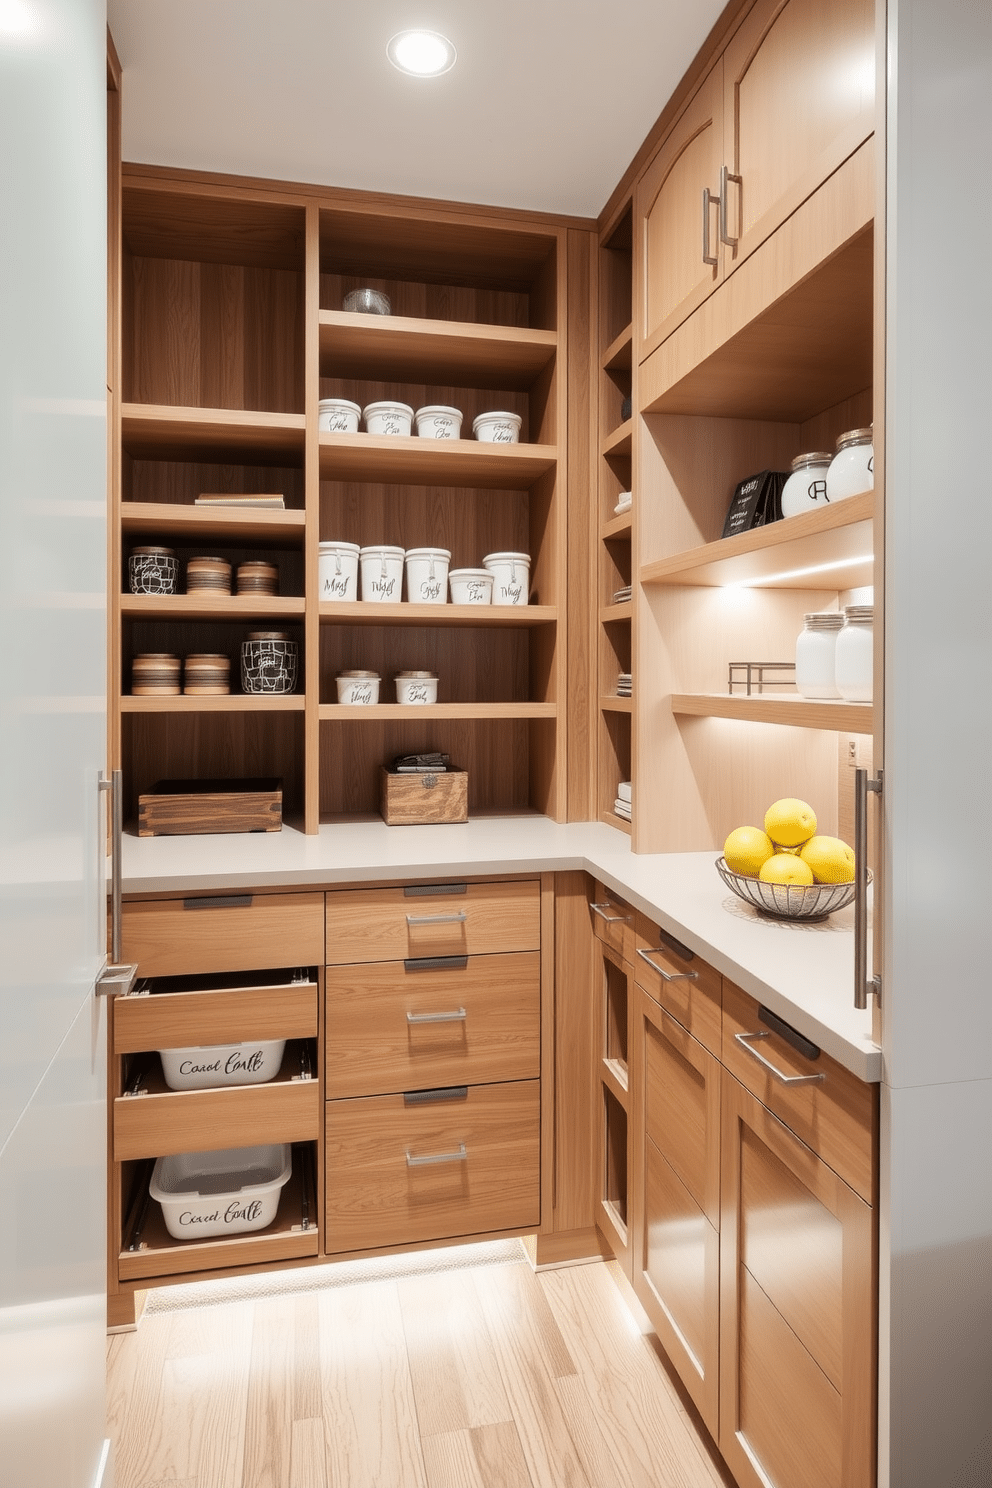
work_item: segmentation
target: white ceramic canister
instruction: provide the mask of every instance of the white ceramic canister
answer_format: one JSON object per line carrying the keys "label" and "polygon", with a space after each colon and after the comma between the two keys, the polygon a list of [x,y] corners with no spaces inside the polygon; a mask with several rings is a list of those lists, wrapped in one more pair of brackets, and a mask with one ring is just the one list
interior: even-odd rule
{"label": "white ceramic canister", "polygon": [[527,605],[529,601],[529,584],[530,554],[517,552],[502,552],[488,555],[483,559],[484,567],[493,574],[494,583],[492,604],[497,605]]}
{"label": "white ceramic canister", "polygon": [[806,699],[835,699],[839,697],[835,679],[835,655],[837,639],[844,622],[844,615],[839,612],[808,613],[804,617],[804,630],[797,639],[795,680],[798,692]]}
{"label": "white ceramic canister", "polygon": [[359,544],[331,540],[319,542],[318,576],[319,580],[319,599],[326,601],[349,602],[358,600]]}
{"label": "white ceramic canister", "polygon": [[318,428],[320,432],[357,434],[362,410],[358,404],[344,398],[329,398],[318,401]]}
{"label": "white ceramic canister", "polygon": [[873,432],[871,428],[853,430],[843,434],[837,440],[836,453],[829,467],[827,477],[827,501],[834,502],[871,490],[874,484]]}
{"label": "white ceramic canister", "polygon": [[492,411],[479,414],[473,419],[473,432],[477,441],[507,444],[518,442],[522,421],[521,415],[505,411]]}
{"label": "white ceramic canister", "polygon": [[407,598],[410,603],[423,604],[443,604],[447,603],[448,583],[448,570],[451,556],[449,550],[426,547],[408,550],[406,556]]}
{"label": "white ceramic canister", "polygon": [[790,517],[827,504],[827,473],[832,458],[829,452],[813,452],[798,456],[792,461],[791,472],[783,488],[781,501],[783,517]]}
{"label": "white ceramic canister", "polygon": [[392,401],[380,401],[365,406],[363,414],[367,433],[376,436],[410,436],[413,418],[413,410],[409,405]]}
{"label": "white ceramic canister", "polygon": [[366,602],[397,603],[401,600],[404,557],[404,548],[392,546],[370,546],[360,548],[361,584],[361,599]]}
{"label": "white ceramic canister", "polygon": [[417,410],[415,414],[417,435],[422,438],[437,439],[459,439],[463,415],[457,408],[441,405],[430,405]]}
{"label": "white ceramic canister", "polygon": [[494,577],[489,569],[463,569],[450,571],[449,579],[451,602],[455,604],[492,605]]}
{"label": "white ceramic canister", "polygon": [[380,675],[370,671],[355,670],[342,673],[336,679],[339,704],[358,705],[374,705],[379,702]]}
{"label": "white ceramic canister", "polygon": [[839,695],[847,701],[858,702],[871,702],[873,698],[873,605],[853,605],[845,608],[845,623],[837,638],[835,662],[835,678]]}
{"label": "white ceramic canister", "polygon": [[394,679],[396,691],[396,697],[399,704],[412,706],[434,704],[437,700],[438,679],[436,675],[425,671],[407,671],[396,675]]}

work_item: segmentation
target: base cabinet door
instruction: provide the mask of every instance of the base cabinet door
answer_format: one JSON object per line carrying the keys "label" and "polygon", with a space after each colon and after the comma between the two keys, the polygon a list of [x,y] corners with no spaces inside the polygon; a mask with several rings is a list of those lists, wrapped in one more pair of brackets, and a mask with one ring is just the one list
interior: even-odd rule
{"label": "base cabinet door", "polygon": [[724,1072],[722,1093],[720,1450],[742,1488],[869,1488],[874,1481],[874,1244],[872,1208],[730,1074]]}
{"label": "base cabinet door", "polygon": [[635,1160],[639,1198],[632,1282],[661,1341],[711,1433],[718,1434],[719,1378],[719,1255],[720,1115],[721,1069],[718,1060],[638,987],[634,1033],[635,1085],[644,1104],[641,1119],[636,1122]]}

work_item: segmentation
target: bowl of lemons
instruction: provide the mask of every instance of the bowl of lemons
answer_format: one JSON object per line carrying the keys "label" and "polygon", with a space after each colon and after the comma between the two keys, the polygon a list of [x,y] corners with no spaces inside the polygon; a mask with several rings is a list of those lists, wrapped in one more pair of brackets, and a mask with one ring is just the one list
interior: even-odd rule
{"label": "bowl of lemons", "polygon": [[817,817],[809,804],[796,798],[784,798],[774,803],[765,814],[763,827],[741,826],[731,832],[715,865],[722,880],[734,894],[764,914],[781,919],[820,920],[853,901],[855,890],[855,855],[850,846],[838,838],[817,834]]}

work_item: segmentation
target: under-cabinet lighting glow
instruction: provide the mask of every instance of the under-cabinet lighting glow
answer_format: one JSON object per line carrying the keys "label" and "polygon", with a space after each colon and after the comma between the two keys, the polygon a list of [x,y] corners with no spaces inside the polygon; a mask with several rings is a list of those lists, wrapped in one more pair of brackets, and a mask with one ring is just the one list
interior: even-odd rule
{"label": "under-cabinet lighting glow", "polygon": [[836,570],[859,564],[869,564],[873,562],[873,554],[870,553],[786,571],[779,572],[743,581],[735,581],[723,586],[725,589],[736,590],[774,584],[782,581]]}
{"label": "under-cabinet lighting glow", "polygon": [[457,54],[454,46],[447,38],[436,32],[421,30],[408,30],[393,36],[387,46],[387,56],[397,69],[414,76],[431,77],[440,75],[451,69],[455,62]]}
{"label": "under-cabinet lighting glow", "polygon": [[37,28],[37,18],[24,0],[0,0],[0,37],[10,37],[25,36]]}

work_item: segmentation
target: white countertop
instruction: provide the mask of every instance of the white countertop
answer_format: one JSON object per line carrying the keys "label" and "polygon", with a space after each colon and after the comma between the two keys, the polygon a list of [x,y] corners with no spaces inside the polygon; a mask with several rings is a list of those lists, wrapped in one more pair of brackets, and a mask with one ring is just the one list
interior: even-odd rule
{"label": "white countertop", "polygon": [[123,889],[128,894],[297,886],[328,887],[343,883],[580,870],[593,874],[863,1080],[881,1080],[881,1050],[872,1040],[871,1014],[853,1007],[853,907],[837,912],[821,924],[770,921],[729,893],[715,872],[715,853],[635,855],[626,834],[601,823],[557,824],[544,816],[476,817],[464,824],[389,828],[377,817],[324,825],[317,836],[306,836],[287,826],[278,833],[123,839]]}

